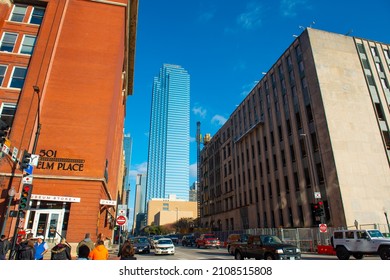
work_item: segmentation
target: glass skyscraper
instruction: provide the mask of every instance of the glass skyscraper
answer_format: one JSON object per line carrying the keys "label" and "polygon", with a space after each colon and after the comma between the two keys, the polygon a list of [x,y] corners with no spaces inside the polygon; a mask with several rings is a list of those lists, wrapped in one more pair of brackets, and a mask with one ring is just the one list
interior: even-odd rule
{"label": "glass skyscraper", "polygon": [[147,187],[146,198],[146,202],[153,198],[167,198],[171,195],[176,195],[176,198],[188,200],[189,196],[189,145],[190,129],[189,125],[190,113],[190,77],[187,71],[180,66],[176,65],[164,64],[160,70],[158,77],[154,78],[152,93],[152,98],[150,128],[148,156]]}

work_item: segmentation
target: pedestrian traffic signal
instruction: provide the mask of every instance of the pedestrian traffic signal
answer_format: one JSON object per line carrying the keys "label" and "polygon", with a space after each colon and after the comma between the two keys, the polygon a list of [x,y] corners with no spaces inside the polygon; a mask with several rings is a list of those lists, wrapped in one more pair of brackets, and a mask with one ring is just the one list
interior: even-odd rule
{"label": "pedestrian traffic signal", "polygon": [[3,145],[5,141],[6,137],[8,134],[9,127],[4,121],[0,119],[0,145]]}
{"label": "pedestrian traffic signal", "polygon": [[24,184],[22,188],[22,190],[19,203],[19,210],[28,210],[29,208],[29,204],[32,192],[33,186],[30,184]]}
{"label": "pedestrian traffic signal", "polygon": [[28,168],[31,160],[31,153],[28,153],[25,149],[22,157],[22,158],[20,162],[20,169],[23,170]]}

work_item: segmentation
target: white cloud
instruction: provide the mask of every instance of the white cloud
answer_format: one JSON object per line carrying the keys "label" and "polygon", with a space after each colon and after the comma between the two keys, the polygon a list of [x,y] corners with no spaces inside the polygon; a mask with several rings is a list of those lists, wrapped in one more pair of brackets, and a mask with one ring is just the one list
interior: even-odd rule
{"label": "white cloud", "polygon": [[246,11],[240,14],[237,19],[237,23],[242,27],[246,29],[254,29],[261,26],[262,24],[262,15],[263,15],[262,11],[262,7],[259,3],[255,2],[249,2],[246,8]]}
{"label": "white cloud", "polygon": [[191,164],[189,168],[190,172],[190,178],[197,178],[197,163],[193,163],[195,164]]}
{"label": "white cloud", "polygon": [[195,106],[192,108],[192,112],[196,115],[199,115],[200,117],[205,118],[207,113],[207,110],[205,109],[201,106]]}
{"label": "white cloud", "polygon": [[138,164],[133,165],[133,169],[130,170],[129,173],[131,177],[136,177],[137,174],[146,174],[147,172],[147,162],[142,162],[144,163]]}
{"label": "white cloud", "polygon": [[289,17],[293,17],[297,15],[297,11],[299,7],[306,7],[307,0],[282,0],[280,6],[282,15],[285,16]]}
{"label": "white cloud", "polygon": [[241,96],[246,97],[249,93],[254,87],[258,82],[259,81],[253,81],[253,82],[246,84],[242,86]]}
{"label": "white cloud", "polygon": [[216,124],[222,126],[227,120],[226,118],[220,115],[216,115],[211,119],[211,123],[214,124]]}

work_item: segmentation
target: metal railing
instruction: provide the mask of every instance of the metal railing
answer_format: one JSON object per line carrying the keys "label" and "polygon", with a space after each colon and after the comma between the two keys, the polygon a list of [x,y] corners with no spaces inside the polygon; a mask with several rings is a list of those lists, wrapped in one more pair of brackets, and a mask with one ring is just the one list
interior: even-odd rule
{"label": "metal railing", "polygon": [[[223,231],[212,231],[222,242],[226,241],[230,234],[245,234],[260,235],[264,234],[275,235],[279,237],[283,241],[287,243],[293,244],[300,248],[302,252],[317,252],[317,245],[330,245],[330,239],[332,235],[335,230],[344,229],[342,228],[338,228],[328,227],[326,232],[321,232],[318,226],[314,228],[258,228],[245,230]],[[359,226],[359,229],[367,229],[371,228],[378,229],[383,233],[386,233],[387,231],[386,225],[372,224],[363,224]]]}

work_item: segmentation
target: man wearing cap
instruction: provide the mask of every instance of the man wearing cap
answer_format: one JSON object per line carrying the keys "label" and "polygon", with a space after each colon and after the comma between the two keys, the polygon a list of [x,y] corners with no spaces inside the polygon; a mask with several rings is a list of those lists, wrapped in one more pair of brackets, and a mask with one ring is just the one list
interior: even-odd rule
{"label": "man wearing cap", "polygon": [[42,235],[38,235],[40,236],[37,236],[37,240],[34,246],[35,250],[35,260],[43,260],[44,256],[44,255],[48,250],[49,249],[47,244],[44,240],[44,238]]}

